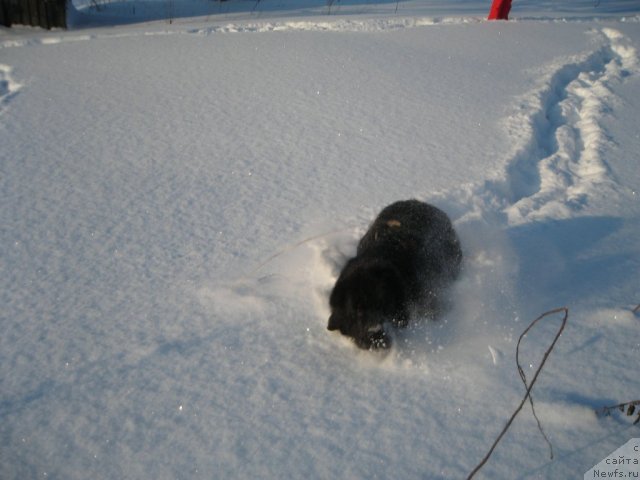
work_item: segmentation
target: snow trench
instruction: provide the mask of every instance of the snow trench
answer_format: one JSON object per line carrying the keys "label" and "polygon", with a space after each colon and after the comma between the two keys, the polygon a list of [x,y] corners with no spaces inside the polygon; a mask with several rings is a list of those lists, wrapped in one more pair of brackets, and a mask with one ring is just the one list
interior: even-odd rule
{"label": "snow trench", "polygon": [[505,210],[510,224],[519,224],[542,218],[567,218],[602,196],[615,194],[617,183],[605,159],[606,150],[612,145],[602,123],[617,101],[611,87],[613,83],[620,82],[627,76],[637,74],[637,55],[634,48],[626,45],[626,38],[616,30],[606,28],[592,34],[604,41],[602,47],[555,67],[546,77],[541,88],[525,96],[520,107],[523,112],[512,116],[507,120],[506,130],[515,141],[517,150],[507,168]]}

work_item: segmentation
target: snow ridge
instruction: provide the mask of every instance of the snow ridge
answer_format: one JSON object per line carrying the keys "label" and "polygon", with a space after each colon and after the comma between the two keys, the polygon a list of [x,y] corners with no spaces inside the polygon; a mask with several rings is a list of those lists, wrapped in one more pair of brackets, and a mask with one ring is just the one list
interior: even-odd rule
{"label": "snow ridge", "polygon": [[113,33],[72,34],[52,35],[48,34],[42,37],[16,38],[0,41],[0,48],[5,48],[46,45],[53,45],[107,38],[125,38],[141,36],[168,35],[196,35],[207,36],[215,34],[287,32],[375,32],[394,31],[402,29],[441,25],[460,25],[480,22],[484,19],[472,17],[411,17],[403,18],[356,19],[340,18],[333,20],[286,20],[220,23],[196,28],[178,25],[168,29],[161,23],[151,24],[146,31],[134,31]]}
{"label": "snow ridge", "polygon": [[9,66],[4,64],[0,64],[0,115],[2,115],[11,99],[18,93],[22,85],[16,82],[11,76],[12,68]]}
{"label": "snow ridge", "polygon": [[[160,21],[149,23],[147,29],[143,31],[138,30],[114,33],[97,33],[81,34],[66,32],[60,35],[52,35],[48,33],[42,36],[32,36],[24,38],[12,38],[0,41],[0,49],[30,46],[55,45],[100,39],[163,35],[192,35],[207,36],[217,34],[252,33],[287,32],[348,32],[357,33],[390,32],[405,29],[447,25],[477,24],[485,21],[483,17],[419,17],[375,18],[358,19],[342,18],[322,20],[314,19],[302,19],[263,21],[241,21],[209,25],[195,28],[185,25],[176,24],[169,28]],[[571,19],[522,19],[513,20],[522,22],[529,21],[569,22]],[[627,23],[640,23],[640,16],[624,18]],[[584,17],[572,21],[585,22]],[[594,22],[599,19],[589,19]]]}
{"label": "snow ridge", "polygon": [[401,29],[448,24],[456,24],[477,23],[483,20],[476,18],[462,18],[448,17],[442,18],[422,17],[406,18],[365,19],[357,20],[344,18],[328,21],[308,20],[247,23],[232,23],[191,30],[188,32],[207,35],[217,33],[265,32],[280,31],[308,31],[355,32],[370,32],[393,31]]}

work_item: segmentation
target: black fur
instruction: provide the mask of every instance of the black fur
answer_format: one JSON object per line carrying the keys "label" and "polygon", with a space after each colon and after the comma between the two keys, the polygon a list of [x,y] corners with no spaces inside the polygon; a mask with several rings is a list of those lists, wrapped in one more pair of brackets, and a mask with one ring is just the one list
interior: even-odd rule
{"label": "black fur", "polygon": [[359,243],[356,256],[348,261],[337,280],[330,297],[331,314],[328,324],[328,330],[338,330],[343,334],[353,338],[357,346],[364,349],[389,348],[391,340],[382,325],[387,321],[400,328],[407,325],[411,311],[416,308],[430,317],[436,317],[442,310],[444,289],[458,277],[462,256],[459,240],[447,215],[436,207],[416,200],[395,202],[383,209]]}

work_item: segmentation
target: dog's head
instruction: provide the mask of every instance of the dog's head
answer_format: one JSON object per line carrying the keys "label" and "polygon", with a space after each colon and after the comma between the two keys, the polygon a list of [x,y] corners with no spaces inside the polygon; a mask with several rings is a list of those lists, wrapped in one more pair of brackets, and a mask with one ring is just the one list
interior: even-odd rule
{"label": "dog's head", "polygon": [[364,312],[359,310],[351,314],[338,311],[331,314],[328,325],[328,330],[338,330],[344,335],[351,337],[359,348],[370,350],[387,349],[391,347],[391,339],[385,331],[382,323],[370,322],[370,317]]}
{"label": "dog's head", "polygon": [[346,269],[336,283],[330,297],[331,314],[328,324],[328,330],[338,330],[344,335],[353,338],[357,346],[364,349],[388,349],[391,345],[391,337],[385,332],[383,324],[387,322],[401,323],[407,320],[404,308],[404,293],[401,280],[398,273],[391,266],[365,265]]}

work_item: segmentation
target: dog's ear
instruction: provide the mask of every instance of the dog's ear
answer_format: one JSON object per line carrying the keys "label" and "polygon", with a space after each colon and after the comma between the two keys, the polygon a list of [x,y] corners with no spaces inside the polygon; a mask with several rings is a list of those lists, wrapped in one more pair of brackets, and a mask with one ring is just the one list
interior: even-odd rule
{"label": "dog's ear", "polygon": [[341,322],[338,316],[334,314],[331,314],[328,324],[327,329],[330,331],[339,330],[341,326]]}

